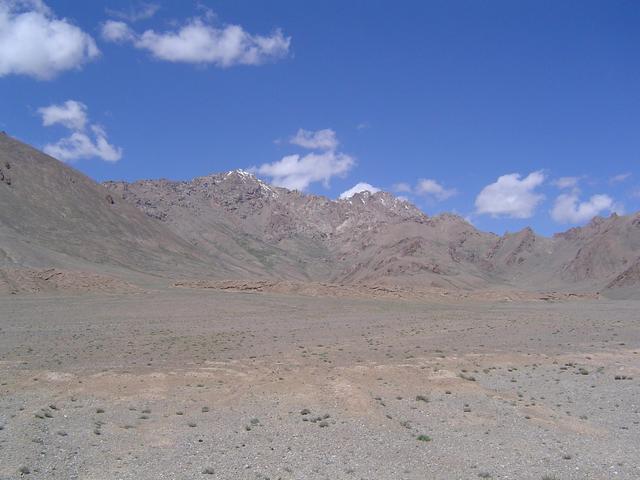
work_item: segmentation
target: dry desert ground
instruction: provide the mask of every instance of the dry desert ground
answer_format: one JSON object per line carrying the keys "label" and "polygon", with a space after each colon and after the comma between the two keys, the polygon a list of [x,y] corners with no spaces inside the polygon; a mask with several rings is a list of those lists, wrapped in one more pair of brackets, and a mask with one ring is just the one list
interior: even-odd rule
{"label": "dry desert ground", "polygon": [[116,479],[511,479],[640,479],[640,302],[597,299],[550,301],[347,298],[163,287],[133,293],[3,295],[0,301],[0,478],[111,480]]}

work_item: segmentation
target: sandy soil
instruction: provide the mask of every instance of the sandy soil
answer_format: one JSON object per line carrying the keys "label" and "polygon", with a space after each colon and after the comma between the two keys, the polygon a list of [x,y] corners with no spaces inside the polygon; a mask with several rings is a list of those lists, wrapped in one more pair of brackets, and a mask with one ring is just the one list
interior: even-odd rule
{"label": "sandy soil", "polygon": [[0,479],[28,478],[57,479],[476,479],[640,479],[640,303],[599,299],[551,302],[431,301],[301,296],[259,292],[242,293],[207,289],[169,288],[135,294],[0,295]]}

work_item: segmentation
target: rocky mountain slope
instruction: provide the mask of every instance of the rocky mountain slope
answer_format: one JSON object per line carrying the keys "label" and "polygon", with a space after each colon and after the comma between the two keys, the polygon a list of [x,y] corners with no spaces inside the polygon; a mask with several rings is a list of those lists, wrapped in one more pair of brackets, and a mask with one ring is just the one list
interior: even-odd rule
{"label": "rocky mountain slope", "polygon": [[356,194],[348,199],[336,200],[271,186],[242,170],[200,177],[189,181],[149,180],[98,184],[68,166],[5,135],[0,135],[0,267],[17,279],[15,269],[60,269],[95,272],[110,275],[124,272],[165,277],[295,281],[475,290],[479,289],[548,290],[586,292],[601,291],[634,294],[640,285],[640,214],[593,219],[589,224],[545,239],[528,229],[500,236],[480,231],[460,217],[446,213],[431,218],[411,204],[385,192]]}
{"label": "rocky mountain slope", "polygon": [[[195,179],[191,181],[146,180],[132,183],[108,182],[104,184],[116,196],[134,204],[150,216],[162,221],[181,237],[217,256],[222,249],[237,261],[251,265],[259,274],[277,278],[345,283],[386,284],[464,289],[503,287],[515,289],[597,291],[636,284],[632,266],[640,257],[640,215],[597,218],[584,227],[571,229],[552,238],[538,236],[529,228],[500,237],[480,231],[458,216],[447,214],[429,217],[411,204],[384,192],[356,194],[349,199],[335,200],[270,186],[249,173],[240,170]],[[630,268],[623,280],[617,278]]]}
{"label": "rocky mountain slope", "polygon": [[43,269],[54,267],[72,270],[115,271],[139,272],[165,275],[180,272],[204,272],[203,263],[220,268],[214,260],[190,245],[160,222],[150,218],[138,209],[114,196],[106,189],[72,168],[4,134],[0,134],[0,200],[0,269],[26,268]]}
{"label": "rocky mountain slope", "polygon": [[481,233],[457,216],[447,215],[430,218],[410,203],[400,200],[388,193],[358,193],[349,199],[333,201],[321,196],[309,195],[268,185],[249,173],[239,170],[226,173],[197,178],[191,181],[174,182],[166,180],[104,183],[114,196],[133,203],[150,216],[163,222],[179,235],[210,254],[223,255],[230,261],[250,265],[256,274],[286,279],[370,283],[422,283],[439,286],[471,286],[486,283],[486,275],[477,265],[480,261],[478,252],[488,248],[496,238],[492,235]]}

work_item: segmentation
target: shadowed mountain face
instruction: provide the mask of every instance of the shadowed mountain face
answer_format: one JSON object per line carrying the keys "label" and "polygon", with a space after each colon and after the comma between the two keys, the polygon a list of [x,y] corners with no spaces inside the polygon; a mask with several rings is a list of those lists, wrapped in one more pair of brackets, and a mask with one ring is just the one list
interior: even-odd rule
{"label": "shadowed mountain face", "polygon": [[0,135],[0,268],[60,268],[114,273],[135,272],[165,276],[229,279],[279,279],[297,281],[473,289],[484,288],[506,288],[531,290],[612,291],[632,294],[638,289],[640,256],[640,215],[597,218],[585,226],[548,238],[538,236],[530,229],[500,237],[479,231],[458,216],[445,214],[430,218],[411,204],[384,192],[357,194],[347,200],[332,200],[272,186],[241,170],[196,178],[191,181],[145,180],[132,183],[110,182],[99,185],[73,169],[5,135]]}

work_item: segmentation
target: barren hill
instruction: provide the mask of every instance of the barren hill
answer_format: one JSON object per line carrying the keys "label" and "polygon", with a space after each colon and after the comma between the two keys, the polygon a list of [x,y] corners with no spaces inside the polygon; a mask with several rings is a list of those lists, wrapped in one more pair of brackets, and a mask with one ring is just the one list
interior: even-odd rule
{"label": "barren hill", "polygon": [[[0,135],[0,263],[5,279],[33,277],[40,286],[44,269],[61,268],[66,278],[87,272],[128,277],[132,274],[199,279],[274,280],[334,284],[403,286],[407,288],[549,290],[585,292],[605,291],[615,295],[635,295],[639,286],[640,242],[640,214],[593,219],[588,225],[546,238],[528,228],[502,237],[480,231],[457,215],[443,214],[431,218],[413,205],[385,192],[356,194],[348,199],[336,200],[271,186],[243,170],[205,176],[188,181],[152,180],[97,183],[68,166],[6,135]],[[15,269],[27,269],[17,275]]]}
{"label": "barren hill", "polygon": [[[596,218],[585,227],[575,228],[551,238],[541,237],[529,228],[500,237],[480,231],[458,216],[447,214],[429,217],[414,206],[385,192],[356,194],[349,199],[333,200],[268,185],[248,172],[239,170],[186,181],[146,180],[132,183],[108,182],[104,185],[117,196],[136,205],[149,215],[164,222],[183,238],[211,253],[223,250],[234,260],[253,267],[261,274],[283,279],[322,281],[357,284],[386,284],[466,289],[499,287],[512,289],[598,291],[617,287],[616,278],[640,257],[640,238],[639,215]],[[626,275],[625,285],[636,282],[633,275]]]}
{"label": "barren hill", "polygon": [[496,237],[478,231],[460,217],[448,215],[430,218],[410,203],[398,199],[386,192],[356,194],[349,199],[333,201],[321,196],[309,195],[268,185],[251,174],[240,170],[178,182],[166,180],[104,183],[114,196],[133,203],[146,213],[170,226],[181,237],[211,254],[227,255],[228,261],[250,265],[256,273],[286,279],[360,283],[424,283],[440,286],[471,286],[487,283],[486,274],[476,265],[482,262],[478,253],[490,246]]}
{"label": "barren hill", "polygon": [[115,197],[105,188],[68,166],[4,134],[0,135],[0,206],[0,268],[20,268],[47,269],[53,267],[74,270],[87,270],[107,272],[137,272],[166,275],[182,272],[204,272],[203,263],[215,265],[215,261],[183,240],[160,222],[151,219],[133,206]]}

